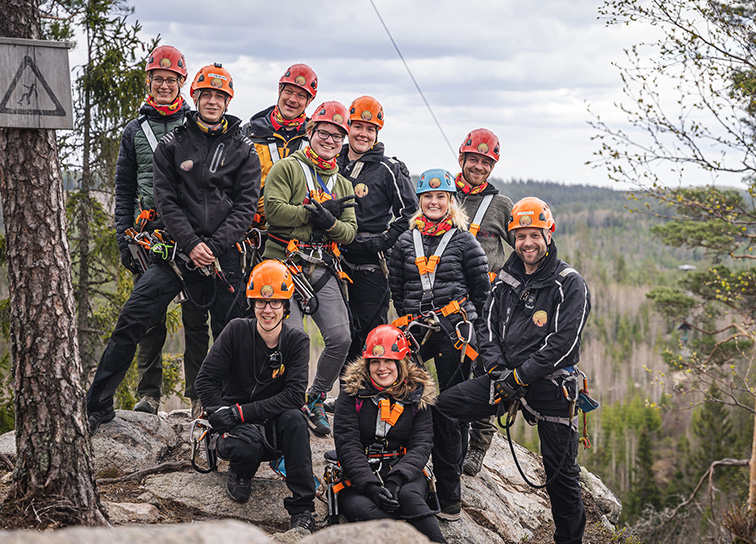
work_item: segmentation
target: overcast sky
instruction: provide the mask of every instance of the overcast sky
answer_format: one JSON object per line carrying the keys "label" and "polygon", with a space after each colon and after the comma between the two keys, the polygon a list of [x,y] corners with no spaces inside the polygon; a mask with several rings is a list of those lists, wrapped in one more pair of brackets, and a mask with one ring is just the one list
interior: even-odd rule
{"label": "overcast sky", "polygon": [[495,132],[502,142],[501,159],[494,171],[494,177],[545,180],[619,187],[607,180],[604,170],[585,165],[599,145],[591,140],[588,106],[617,127],[625,120],[611,103],[622,100],[620,75],[610,62],[623,60],[623,49],[643,38],[638,29],[621,26],[607,27],[598,17],[599,0],[373,0],[380,12],[453,147],[452,152],[434,122],[368,0],[274,1],[195,1],[129,0],[141,25],[144,40],[161,34],[161,43],[177,46],[186,56],[191,76],[203,65],[219,61],[232,72],[236,94],[228,112],[244,119],[276,102],[278,80],[288,65],[302,61],[314,68],[319,78],[319,92],[307,111],[309,115],[321,101],[337,100],[348,106],[354,98],[368,93],[382,102],[387,120],[379,138],[386,144],[387,154],[402,158],[414,174],[437,166],[457,172],[456,150],[469,130],[483,126]]}

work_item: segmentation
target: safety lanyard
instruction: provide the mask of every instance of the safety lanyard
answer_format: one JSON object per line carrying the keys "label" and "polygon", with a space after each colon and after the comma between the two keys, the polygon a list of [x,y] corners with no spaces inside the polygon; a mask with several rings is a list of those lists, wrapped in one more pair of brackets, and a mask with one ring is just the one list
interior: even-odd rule
{"label": "safety lanyard", "polygon": [[334,174],[330,176],[327,183],[323,183],[321,176],[316,173],[316,177],[320,188],[316,190],[316,188],[313,176],[314,168],[311,170],[309,166],[299,159],[297,160],[305,176],[308,194],[317,193],[323,191],[331,195],[336,181],[336,175]]}
{"label": "safety lanyard", "polygon": [[384,438],[392,427],[394,426],[404,410],[404,406],[399,402],[395,402],[392,408],[389,398],[383,398],[379,399],[373,398],[374,402],[377,402],[379,409],[376,418],[376,423],[375,436],[379,438]]}
{"label": "safety lanyard", "polygon": [[139,121],[141,128],[147,139],[151,149],[154,154],[157,147],[158,142],[154,133],[146,117],[142,117]]}
{"label": "safety lanyard", "polygon": [[430,258],[426,259],[423,246],[422,237],[418,229],[412,229],[413,241],[416,257],[415,261],[419,271],[422,285],[424,291],[428,292],[432,290],[435,279],[436,266],[457,228],[452,228],[443,235],[436,249]]}
{"label": "safety lanyard", "polygon": [[485,196],[484,196],[475,214],[470,226],[468,230],[472,235],[477,237],[482,221],[489,207],[494,195],[490,194]]}

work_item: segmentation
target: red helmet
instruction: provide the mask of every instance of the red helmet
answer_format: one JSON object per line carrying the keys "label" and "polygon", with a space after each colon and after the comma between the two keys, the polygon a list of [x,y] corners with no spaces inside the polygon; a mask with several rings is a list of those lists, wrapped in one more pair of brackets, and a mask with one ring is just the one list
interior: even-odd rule
{"label": "red helmet", "polygon": [[317,107],[310,120],[316,123],[324,122],[333,124],[342,129],[347,133],[350,131],[347,123],[348,117],[348,113],[346,107],[337,101],[328,101]]}
{"label": "red helmet", "polygon": [[490,158],[495,162],[498,162],[500,155],[500,146],[499,141],[495,134],[487,129],[480,128],[474,130],[469,133],[461,145],[459,149],[460,154],[471,152],[480,154]]}
{"label": "red helmet", "polygon": [[349,110],[349,125],[354,121],[360,121],[376,125],[378,129],[383,128],[384,122],[384,114],[382,106],[375,98],[368,96],[361,96],[353,101]]}
{"label": "red helmet", "polygon": [[305,64],[295,64],[288,68],[279,81],[279,90],[283,84],[289,84],[297,86],[303,89],[309,94],[311,99],[314,99],[317,93],[318,81],[317,75],[312,68]]}
{"label": "red helmet", "polygon": [[167,45],[163,45],[158,47],[149,55],[145,69],[146,73],[158,69],[168,70],[173,72],[186,79],[188,72],[184,55],[175,47]]}
{"label": "red helmet", "polygon": [[381,324],[370,332],[367,337],[362,356],[365,359],[382,359],[401,360],[410,353],[408,341],[400,329],[395,326],[386,324]]}
{"label": "red helmet", "polygon": [[222,67],[221,63],[216,63],[209,65],[202,67],[195,76],[190,87],[190,95],[193,97],[196,90],[204,89],[217,90],[228,94],[231,99],[234,95],[233,84],[233,80],[229,71]]}
{"label": "red helmet", "polygon": [[508,231],[512,231],[516,229],[530,227],[534,228],[547,229],[553,233],[555,230],[555,222],[549,206],[543,201],[535,197],[526,197],[514,204],[508,223]]}

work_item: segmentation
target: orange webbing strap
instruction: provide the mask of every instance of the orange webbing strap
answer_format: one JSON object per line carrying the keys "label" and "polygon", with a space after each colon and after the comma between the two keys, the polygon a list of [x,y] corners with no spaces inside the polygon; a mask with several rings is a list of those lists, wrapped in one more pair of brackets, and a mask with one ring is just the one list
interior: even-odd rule
{"label": "orange webbing strap", "polygon": [[[446,317],[454,313],[460,312],[461,307],[460,306],[460,301],[454,300],[449,303],[436,312],[440,312],[442,316]],[[464,302],[466,297],[461,300]]]}
{"label": "orange webbing strap", "polygon": [[407,314],[403,316],[396,319],[392,321],[392,325],[398,328],[406,327],[409,323],[415,319],[415,315],[414,317],[413,314]]}
{"label": "orange webbing strap", "polygon": [[488,273],[490,282],[493,283],[497,277],[497,273],[493,272],[490,272]]}
{"label": "orange webbing strap", "polygon": [[[468,343],[465,349],[465,356],[468,357],[472,362],[478,357],[479,353]],[[458,340],[454,345],[455,349],[461,350],[465,342]]]}
{"label": "orange webbing strap", "polygon": [[477,237],[480,227],[480,225],[474,223],[469,226],[468,230],[473,236]]}
{"label": "orange webbing strap", "polygon": [[351,486],[351,481],[345,479],[338,483],[334,485],[332,489],[335,494],[336,494],[346,487]]}
{"label": "orange webbing strap", "polygon": [[379,404],[381,415],[381,421],[385,421],[389,420],[390,416],[390,401],[387,399],[380,399]]}
{"label": "orange webbing strap", "polygon": [[134,222],[140,227],[140,233],[144,228],[148,222],[154,221],[157,217],[157,213],[155,209],[146,210],[142,209]]}
{"label": "orange webbing strap", "polygon": [[384,399],[379,400],[380,414],[381,420],[387,422],[390,426],[394,426],[404,410],[404,406],[400,402],[395,402],[392,408],[389,399]]}

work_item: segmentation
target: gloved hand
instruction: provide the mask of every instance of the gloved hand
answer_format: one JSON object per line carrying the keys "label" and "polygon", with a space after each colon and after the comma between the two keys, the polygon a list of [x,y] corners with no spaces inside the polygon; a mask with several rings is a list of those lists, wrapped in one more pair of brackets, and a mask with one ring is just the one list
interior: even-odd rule
{"label": "gloved hand", "polygon": [[387,512],[392,512],[399,508],[399,503],[393,496],[389,490],[371,482],[366,489],[366,495],[380,508]]}
{"label": "gloved hand", "polygon": [[323,207],[328,211],[336,218],[340,218],[342,214],[346,208],[353,208],[357,206],[357,202],[343,203],[348,200],[352,200],[355,198],[354,195],[349,195],[338,199],[326,200],[322,202]]}
{"label": "gloved hand", "polygon": [[519,399],[526,393],[526,384],[520,383],[516,376],[516,370],[506,370],[494,381],[494,390],[497,398],[505,402],[511,402]]}
{"label": "gloved hand", "polygon": [[141,268],[132,255],[130,249],[126,248],[120,251],[121,259],[121,263],[130,271],[135,274],[141,273],[142,272]]}
{"label": "gloved hand", "polygon": [[398,502],[398,493],[401,486],[401,480],[390,477],[386,479],[384,486]]}
{"label": "gloved hand", "polygon": [[207,410],[209,414],[208,421],[212,426],[214,431],[221,433],[229,430],[242,422],[242,418],[238,404],[229,406],[213,407],[208,407]]}
{"label": "gloved hand", "polygon": [[410,173],[405,163],[396,157],[392,157],[393,160],[397,161],[398,165],[399,165],[400,171],[404,176],[409,177],[410,177]]}
{"label": "gloved hand", "polygon": [[313,199],[310,204],[304,205],[304,208],[310,212],[310,221],[315,228],[326,231],[335,225],[336,219],[333,214],[323,207],[321,203]]}

